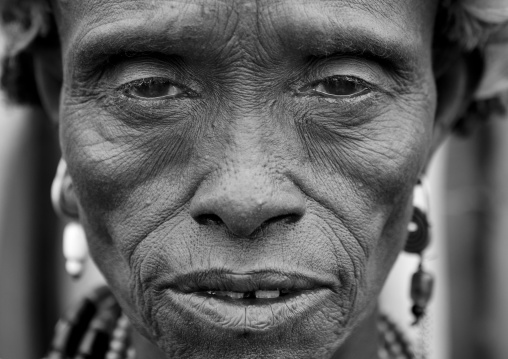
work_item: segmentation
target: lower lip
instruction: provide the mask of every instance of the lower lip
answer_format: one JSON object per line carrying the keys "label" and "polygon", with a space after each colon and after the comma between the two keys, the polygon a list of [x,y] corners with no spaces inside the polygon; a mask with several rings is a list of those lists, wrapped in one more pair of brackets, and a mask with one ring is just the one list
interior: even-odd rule
{"label": "lower lip", "polygon": [[227,297],[221,297],[199,293],[183,293],[168,288],[167,293],[178,309],[217,329],[221,329],[245,334],[247,332],[267,332],[288,324],[308,315],[313,311],[318,310],[331,294],[330,290],[326,288],[317,288],[270,299],[234,299]]}

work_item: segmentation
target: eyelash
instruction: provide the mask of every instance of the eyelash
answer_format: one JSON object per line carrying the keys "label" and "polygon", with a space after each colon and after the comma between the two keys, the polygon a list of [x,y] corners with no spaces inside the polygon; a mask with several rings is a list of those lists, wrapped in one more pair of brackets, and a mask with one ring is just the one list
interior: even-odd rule
{"label": "eyelash", "polygon": [[[340,75],[335,75],[333,76],[327,77],[313,82],[297,90],[297,95],[308,96],[317,96],[330,99],[345,100],[353,100],[354,98],[363,97],[369,95],[372,91],[379,90],[378,87],[364,80],[354,76]],[[332,81],[335,80],[342,80],[359,85],[364,87],[365,89],[357,93],[350,95],[334,95],[330,94],[328,95],[321,92],[316,91],[315,89],[318,85],[323,83],[327,81]]]}
{"label": "eyelash", "polygon": [[[118,87],[116,90],[126,97],[140,101],[149,101],[153,102],[171,100],[189,97],[198,97],[198,94],[194,91],[187,87],[163,77],[148,77],[129,82]],[[174,96],[165,96],[150,98],[148,97],[144,98],[140,96],[135,96],[128,93],[130,90],[134,89],[139,88],[144,85],[148,85],[150,84],[165,84],[177,87],[181,92],[181,93]]]}

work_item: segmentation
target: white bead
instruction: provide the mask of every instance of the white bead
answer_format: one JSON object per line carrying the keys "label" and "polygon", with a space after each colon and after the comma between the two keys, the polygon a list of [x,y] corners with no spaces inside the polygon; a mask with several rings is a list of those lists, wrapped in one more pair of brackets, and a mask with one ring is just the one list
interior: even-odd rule
{"label": "white bead", "polygon": [[70,222],[65,226],[63,234],[63,254],[67,261],[73,261],[84,262],[88,254],[88,249],[85,232],[80,224],[76,222]]}
{"label": "white bead", "polygon": [[428,204],[428,198],[426,195],[426,190],[427,190],[425,181],[422,178],[422,183],[421,185],[417,185],[414,187],[413,196],[413,204],[414,206],[420,208],[423,212],[427,213],[429,205]]}
{"label": "white bead", "polygon": [[81,274],[83,270],[83,263],[79,261],[73,260],[67,260],[65,264],[65,268],[68,274],[73,277],[79,277]]}
{"label": "white bead", "polygon": [[410,221],[412,222],[409,222],[408,227],[408,231],[411,232],[416,232],[418,229],[418,225],[414,222]]}
{"label": "white bead", "polygon": [[128,349],[127,354],[127,359],[135,359],[136,357],[136,353],[135,349],[131,347],[131,348]]}
{"label": "white bead", "polygon": [[121,359],[120,355],[118,353],[114,352],[108,352],[106,356],[106,359]]}

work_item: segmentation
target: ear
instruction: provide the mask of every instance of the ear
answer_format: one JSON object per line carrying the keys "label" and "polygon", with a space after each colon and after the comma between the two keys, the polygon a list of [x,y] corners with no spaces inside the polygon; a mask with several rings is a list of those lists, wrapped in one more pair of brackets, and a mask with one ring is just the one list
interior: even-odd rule
{"label": "ear", "polygon": [[74,191],[72,180],[68,172],[65,160],[61,159],[60,160],[51,190],[51,199],[56,213],[63,219],[70,221],[78,221],[79,217],[78,205],[78,201]]}
{"label": "ear", "polygon": [[483,61],[478,52],[474,52],[466,53],[462,52],[455,56],[452,56],[445,61],[446,65],[442,66],[436,73],[437,106],[436,110],[433,134],[433,141],[430,155],[435,151],[444,140],[453,130],[460,118],[464,116],[469,105],[473,99],[474,92],[480,81],[483,68]]}
{"label": "ear", "polygon": [[53,123],[58,125],[60,98],[60,94],[63,81],[63,72],[62,67],[61,52],[59,47],[52,46],[48,48],[39,47],[33,50],[34,70],[38,93],[43,107],[46,113],[53,122]]}

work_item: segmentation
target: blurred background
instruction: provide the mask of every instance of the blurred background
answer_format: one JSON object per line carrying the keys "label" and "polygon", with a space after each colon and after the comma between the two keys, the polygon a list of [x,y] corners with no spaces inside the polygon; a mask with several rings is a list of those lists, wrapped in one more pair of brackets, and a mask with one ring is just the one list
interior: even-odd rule
{"label": "blurred background", "polygon": [[[451,137],[435,157],[429,173],[433,238],[432,246],[425,256],[426,267],[435,274],[437,286],[427,320],[422,327],[410,328],[409,280],[417,265],[417,257],[402,253],[390,276],[381,298],[380,307],[392,316],[417,343],[426,343],[430,359],[508,359],[508,224],[508,120],[498,119],[478,128],[466,138]],[[41,111],[12,105],[0,93],[0,359],[42,358],[47,350],[57,318],[74,302],[92,287],[103,281],[91,262],[82,280],[72,283],[65,273],[61,247],[61,226],[53,212],[50,201],[50,187],[59,157],[56,129]]]}

